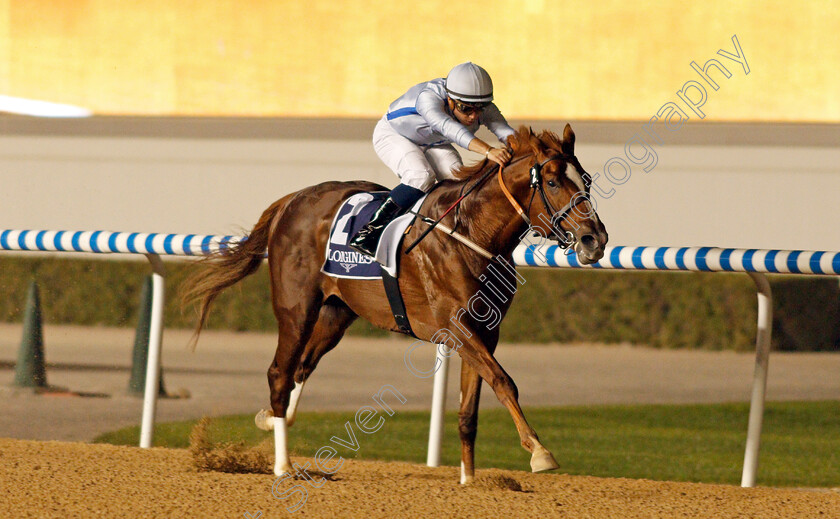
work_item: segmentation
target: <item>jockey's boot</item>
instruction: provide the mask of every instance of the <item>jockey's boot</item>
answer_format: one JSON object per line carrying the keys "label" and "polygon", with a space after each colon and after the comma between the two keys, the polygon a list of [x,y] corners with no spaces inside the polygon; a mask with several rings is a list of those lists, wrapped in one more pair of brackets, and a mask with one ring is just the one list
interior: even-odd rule
{"label": "jockey's boot", "polygon": [[374,214],[371,219],[351,240],[348,245],[352,248],[362,253],[371,257],[375,255],[377,244],[385,227],[393,220],[405,212],[405,210],[393,201],[390,195],[377,210]]}

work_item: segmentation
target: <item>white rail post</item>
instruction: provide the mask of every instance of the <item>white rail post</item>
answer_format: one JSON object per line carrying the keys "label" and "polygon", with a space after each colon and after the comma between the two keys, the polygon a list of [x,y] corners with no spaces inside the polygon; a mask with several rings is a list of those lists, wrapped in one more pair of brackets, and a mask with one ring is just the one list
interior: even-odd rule
{"label": "white rail post", "polygon": [[436,358],[435,365],[439,366],[434,375],[434,386],[430,422],[429,439],[426,464],[430,467],[436,467],[440,465],[441,451],[444,428],[444,417],[450,356],[441,351],[447,346],[443,345],[436,345]]}
{"label": "white rail post", "polygon": [[152,306],[145,388],[140,438],[140,448],[148,448],[152,446],[157,399],[159,390],[161,349],[163,326],[164,294],[164,278],[165,272],[163,262],[157,254],[145,254],[152,266],[153,273],[152,278]]}
{"label": "white rail post", "polygon": [[749,421],[741,485],[743,487],[753,487],[755,484],[762,427],[769,362],[772,328],[772,291],[766,276],[760,273],[748,272],[757,287],[758,309],[756,346],[756,358],[749,417]]}

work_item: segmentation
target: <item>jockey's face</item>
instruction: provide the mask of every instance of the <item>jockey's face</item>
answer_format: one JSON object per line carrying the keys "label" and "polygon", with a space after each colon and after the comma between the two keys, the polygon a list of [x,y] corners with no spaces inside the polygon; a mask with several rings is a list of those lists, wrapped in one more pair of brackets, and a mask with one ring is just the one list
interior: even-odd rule
{"label": "jockey's face", "polygon": [[474,124],[478,119],[482,111],[483,107],[477,107],[456,101],[450,97],[447,100],[450,111],[460,123],[468,126]]}

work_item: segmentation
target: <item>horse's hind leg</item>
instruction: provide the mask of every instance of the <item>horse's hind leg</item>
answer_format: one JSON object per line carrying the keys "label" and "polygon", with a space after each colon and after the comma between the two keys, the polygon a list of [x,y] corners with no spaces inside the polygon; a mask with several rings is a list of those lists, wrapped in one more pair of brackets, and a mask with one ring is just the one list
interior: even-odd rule
{"label": "horse's hind leg", "polygon": [[292,472],[287,447],[287,424],[285,416],[294,383],[294,374],[306,345],[313,331],[322,303],[322,294],[313,292],[309,293],[297,294],[296,301],[275,302],[275,313],[278,323],[278,344],[274,360],[268,370],[268,376],[275,442],[275,460],[274,473],[278,476]]}
{"label": "horse's hind leg", "polygon": [[475,469],[474,462],[474,448],[477,430],[479,400],[482,380],[476,371],[466,362],[461,362],[461,371],[460,403],[459,422],[459,432],[461,443],[461,484],[471,484],[474,480]]}
{"label": "horse's hind leg", "polygon": [[[335,347],[341,339],[349,325],[358,317],[342,302],[336,299],[329,300],[321,307],[317,321],[302,354],[294,375],[294,387],[291,393],[285,417],[287,427],[291,427],[294,423],[299,400],[304,384],[316,367],[321,358]],[[265,430],[273,430],[273,412],[266,410],[261,410],[254,419],[258,427]]]}
{"label": "horse's hind leg", "polygon": [[338,344],[342,338],[346,330],[358,316],[341,301],[337,300],[330,300],[320,309],[319,318],[312,335],[306,346],[294,376],[295,386],[286,416],[288,427],[293,424],[296,412],[298,400],[304,384],[316,367],[321,358]]}

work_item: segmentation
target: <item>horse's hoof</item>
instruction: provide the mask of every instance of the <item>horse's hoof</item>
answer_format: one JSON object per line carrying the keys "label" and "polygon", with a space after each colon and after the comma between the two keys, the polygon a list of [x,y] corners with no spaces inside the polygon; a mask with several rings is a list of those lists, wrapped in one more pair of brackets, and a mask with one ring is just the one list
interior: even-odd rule
{"label": "horse's hoof", "polygon": [[268,431],[273,430],[273,412],[270,410],[261,409],[256,415],[254,420],[257,427],[262,430]]}
{"label": "horse's hoof", "polygon": [[530,463],[531,464],[532,472],[540,472],[557,469],[559,465],[556,461],[551,453],[546,449],[541,447],[534,450]]}
{"label": "horse's hoof", "polygon": [[275,465],[273,471],[276,477],[281,477],[288,474],[292,474],[293,469],[290,464],[286,464],[286,466],[281,466]]}
{"label": "horse's hoof", "polygon": [[460,484],[463,485],[472,485],[475,481],[474,476],[468,476],[462,475],[460,480]]}

